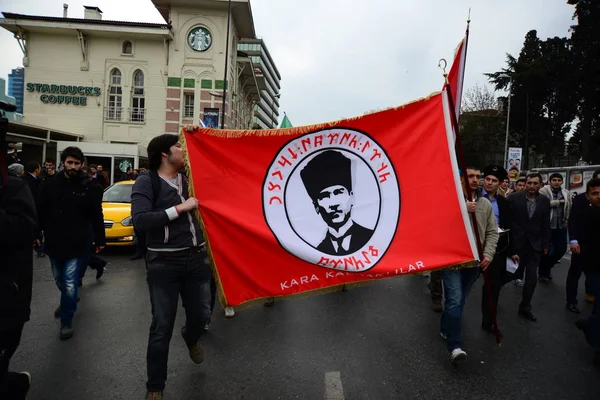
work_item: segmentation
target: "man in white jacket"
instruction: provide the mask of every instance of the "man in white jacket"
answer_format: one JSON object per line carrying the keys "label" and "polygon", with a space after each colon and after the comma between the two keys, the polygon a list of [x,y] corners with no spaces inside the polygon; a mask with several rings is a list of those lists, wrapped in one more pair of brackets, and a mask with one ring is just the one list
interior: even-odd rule
{"label": "man in white jacket", "polygon": [[550,177],[549,184],[540,189],[539,193],[549,198],[551,206],[550,220],[551,236],[551,246],[548,254],[542,256],[538,273],[540,282],[550,282],[552,278],[551,270],[556,263],[563,257],[567,249],[567,222],[570,214],[572,203],[572,197],[570,192],[562,187],[563,181],[562,175],[558,173],[553,173]]}

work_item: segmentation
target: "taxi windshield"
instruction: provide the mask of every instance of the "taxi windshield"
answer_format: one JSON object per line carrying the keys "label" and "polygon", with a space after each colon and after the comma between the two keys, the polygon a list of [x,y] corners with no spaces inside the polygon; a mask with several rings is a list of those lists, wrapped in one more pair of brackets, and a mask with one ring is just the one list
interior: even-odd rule
{"label": "taxi windshield", "polygon": [[104,191],[102,201],[109,203],[131,203],[132,184],[115,184],[108,188]]}

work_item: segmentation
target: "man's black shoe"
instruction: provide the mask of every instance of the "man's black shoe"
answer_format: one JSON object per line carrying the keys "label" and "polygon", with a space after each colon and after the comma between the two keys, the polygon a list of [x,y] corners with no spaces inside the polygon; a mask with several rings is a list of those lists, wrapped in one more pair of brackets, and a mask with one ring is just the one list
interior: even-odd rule
{"label": "man's black shoe", "polygon": [[519,311],[519,315],[524,318],[532,322],[536,322],[537,320],[537,318],[529,311]]}
{"label": "man's black shoe", "polygon": [[135,260],[143,258],[143,253],[139,252],[140,253],[136,252],[130,259],[131,260]]}
{"label": "man's black shoe", "polygon": [[61,323],[60,335],[60,339],[62,340],[66,340],[72,337],[73,335],[73,331],[72,324],[67,324],[63,323],[62,325]]}
{"label": "man's black shoe", "polygon": [[[484,330],[484,331],[492,334],[495,335],[495,331],[493,325],[488,325],[482,324],[481,329]],[[501,331],[499,331],[499,334],[502,339],[503,337],[503,335]]]}
{"label": "man's black shoe", "polygon": [[587,328],[587,320],[581,319],[580,319],[575,322],[576,327],[584,333],[586,341],[588,344],[592,345],[592,339],[589,334],[589,330]]}
{"label": "man's black shoe", "polygon": [[576,314],[580,314],[580,310],[578,309],[577,304],[567,304],[566,307],[567,310]]}
{"label": "man's black shoe", "polygon": [[58,307],[57,308],[54,313],[54,317],[56,318],[60,318],[61,310],[60,306]]}
{"label": "man's black shoe", "polygon": [[97,280],[101,278],[105,271],[105,268],[103,267],[96,269],[96,278]]}

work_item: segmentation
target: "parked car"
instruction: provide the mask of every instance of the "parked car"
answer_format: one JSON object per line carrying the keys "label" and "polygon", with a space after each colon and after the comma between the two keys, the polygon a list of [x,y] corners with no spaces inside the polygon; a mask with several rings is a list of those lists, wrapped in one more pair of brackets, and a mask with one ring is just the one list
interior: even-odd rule
{"label": "parked car", "polygon": [[131,215],[131,196],[134,180],[127,180],[113,184],[104,191],[102,201],[106,239],[106,246],[134,246],[134,234],[133,221]]}

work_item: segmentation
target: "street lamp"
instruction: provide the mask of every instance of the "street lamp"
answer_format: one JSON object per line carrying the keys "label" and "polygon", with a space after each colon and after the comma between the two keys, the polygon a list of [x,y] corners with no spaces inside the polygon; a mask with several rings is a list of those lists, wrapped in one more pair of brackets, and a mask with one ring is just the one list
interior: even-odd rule
{"label": "street lamp", "polygon": [[[274,99],[277,98],[279,99],[281,96],[281,94],[278,94],[271,97],[271,123],[273,123],[274,117]],[[276,122],[273,127],[272,125],[272,129],[276,128],[276,124],[277,126]]]}
{"label": "street lamp", "polygon": [[508,105],[507,115],[506,128],[505,140],[504,155],[504,163],[503,168],[507,168],[508,146],[509,129],[510,117],[511,102],[512,86],[512,77],[509,75],[504,73],[498,75],[498,78],[510,78],[509,84]]}

